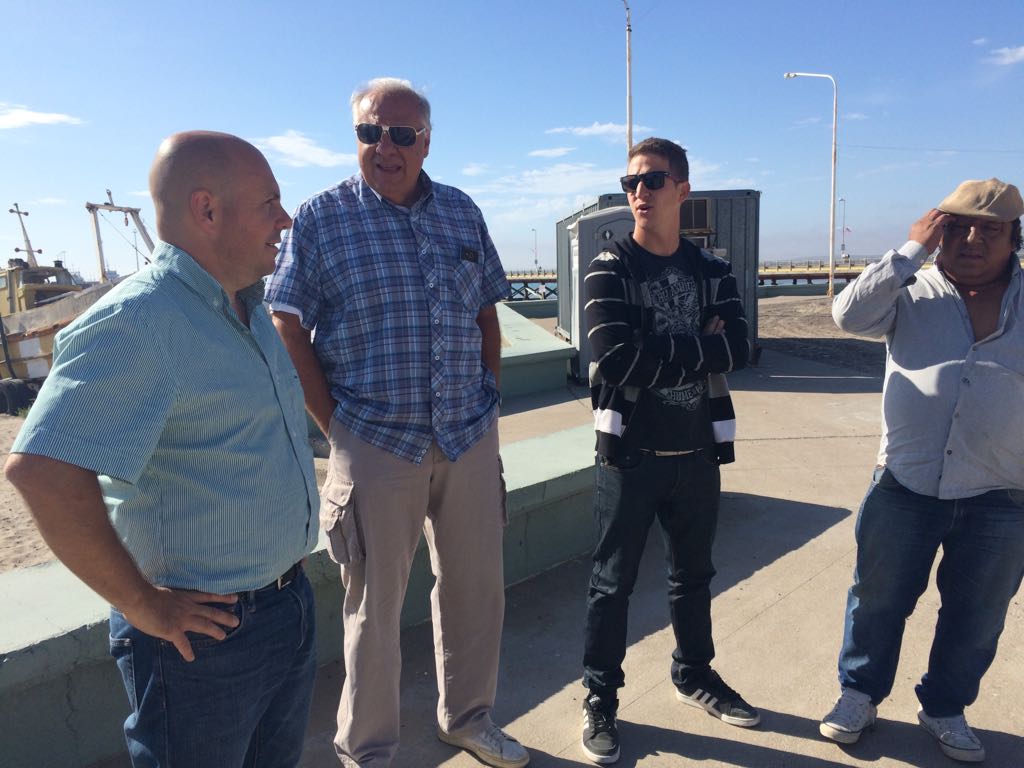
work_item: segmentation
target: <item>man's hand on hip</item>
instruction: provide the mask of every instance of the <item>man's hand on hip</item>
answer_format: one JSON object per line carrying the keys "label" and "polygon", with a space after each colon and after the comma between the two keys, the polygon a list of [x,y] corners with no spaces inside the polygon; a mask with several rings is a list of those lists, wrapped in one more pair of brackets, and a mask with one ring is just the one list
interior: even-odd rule
{"label": "man's hand on hip", "polygon": [[221,641],[227,636],[223,628],[235,628],[239,622],[235,615],[205,604],[214,603],[235,604],[238,595],[218,595],[210,593],[156,587],[142,604],[123,611],[125,618],[130,624],[146,634],[169,641],[176,647],[186,661],[193,661],[195,656],[186,635],[187,631],[206,635]]}

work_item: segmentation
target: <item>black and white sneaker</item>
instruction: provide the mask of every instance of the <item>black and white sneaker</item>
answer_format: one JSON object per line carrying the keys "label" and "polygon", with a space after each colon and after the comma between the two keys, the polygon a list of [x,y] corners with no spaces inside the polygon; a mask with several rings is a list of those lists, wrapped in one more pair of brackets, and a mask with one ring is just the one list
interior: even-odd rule
{"label": "black and white sneaker", "polygon": [[615,763],[619,759],[620,753],[616,722],[617,700],[604,700],[596,693],[590,692],[583,702],[583,725],[581,743],[583,751],[589,759],[595,763],[602,765]]}
{"label": "black and white sneaker", "polygon": [[708,668],[704,674],[693,684],[681,686],[676,689],[677,698],[687,704],[703,709],[724,722],[741,727],[752,727],[760,722],[760,713],[745,701],[738,693],[729,687],[713,669]]}

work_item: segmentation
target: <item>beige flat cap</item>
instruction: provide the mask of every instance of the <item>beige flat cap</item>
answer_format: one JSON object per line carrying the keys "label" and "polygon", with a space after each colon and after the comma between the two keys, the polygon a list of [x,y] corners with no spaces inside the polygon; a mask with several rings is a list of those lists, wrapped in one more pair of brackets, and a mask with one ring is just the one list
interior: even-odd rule
{"label": "beige flat cap", "polygon": [[1024,202],[1017,187],[995,178],[987,180],[970,180],[962,182],[955,190],[938,205],[938,209],[947,213],[1003,222],[1014,220],[1024,215]]}

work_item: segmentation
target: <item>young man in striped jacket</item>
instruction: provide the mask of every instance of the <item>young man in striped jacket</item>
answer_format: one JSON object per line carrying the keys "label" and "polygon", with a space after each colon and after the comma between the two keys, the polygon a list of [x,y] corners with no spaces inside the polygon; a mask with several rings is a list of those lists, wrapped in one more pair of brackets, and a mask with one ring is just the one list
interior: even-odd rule
{"label": "young man in striped jacket", "polygon": [[628,174],[620,179],[636,222],[633,233],[593,259],[586,276],[586,318],[594,357],[589,371],[597,437],[597,460],[594,512],[598,535],[588,593],[583,682],[589,692],[584,704],[583,751],[599,765],[615,762],[620,755],[616,725],[617,690],[623,686],[628,604],[649,530],[657,517],[666,547],[670,614],[676,641],[670,673],[679,699],[736,726],[754,726],[760,714],[727,685],[709,665],[714,655],[710,611],[711,551],[716,529],[720,489],[719,463],[733,461],[734,416],[723,374],[746,366],[749,352],[746,321],[729,264],[699,249],[680,235],[680,211],[690,191],[685,150],[669,140],[649,138],[634,146],[629,153]]}

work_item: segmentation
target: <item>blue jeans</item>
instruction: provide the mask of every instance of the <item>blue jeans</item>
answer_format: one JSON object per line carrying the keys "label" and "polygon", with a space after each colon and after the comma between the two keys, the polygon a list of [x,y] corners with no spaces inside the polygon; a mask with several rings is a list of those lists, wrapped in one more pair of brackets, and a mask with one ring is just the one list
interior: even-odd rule
{"label": "blue jeans", "polygon": [[714,655],[710,608],[710,582],[715,573],[712,561],[712,547],[716,531],[720,488],[720,473],[711,451],[699,451],[678,456],[658,456],[640,451],[617,458],[614,465],[599,457],[596,470],[596,489],[593,508],[598,540],[593,556],[594,564],[589,586],[584,644],[584,685],[606,698],[614,698],[625,682],[621,665],[625,656],[628,606],[649,530],[655,518],[659,521],[666,554],[669,611],[676,641],[671,672],[673,681],[678,687],[708,668]]}
{"label": "blue jeans", "polygon": [[187,766],[191,768],[294,767],[299,761],[309,714],[315,670],[314,608],[312,590],[303,572],[280,591],[273,589],[241,594],[235,606],[215,606],[234,612],[241,622],[224,640],[188,633],[196,659],[187,663],[172,644],[145,634],[128,624],[121,612],[112,611],[110,619],[111,652],[122,675],[132,710],[123,727],[133,766]]}
{"label": "blue jeans", "polygon": [[856,523],[857,561],[853,584],[848,594],[843,645],[839,661],[840,685],[868,694],[876,705],[890,693],[896,673],[905,623],[927,586],[934,559],[940,546],[944,552],[936,576],[941,603],[927,671],[915,689],[924,710],[933,717],[957,716],[976,699],[981,679],[993,661],[1009,604],[1024,577],[1024,492],[997,490],[967,499],[944,500],[917,494],[900,485],[888,469],[877,469]]}

